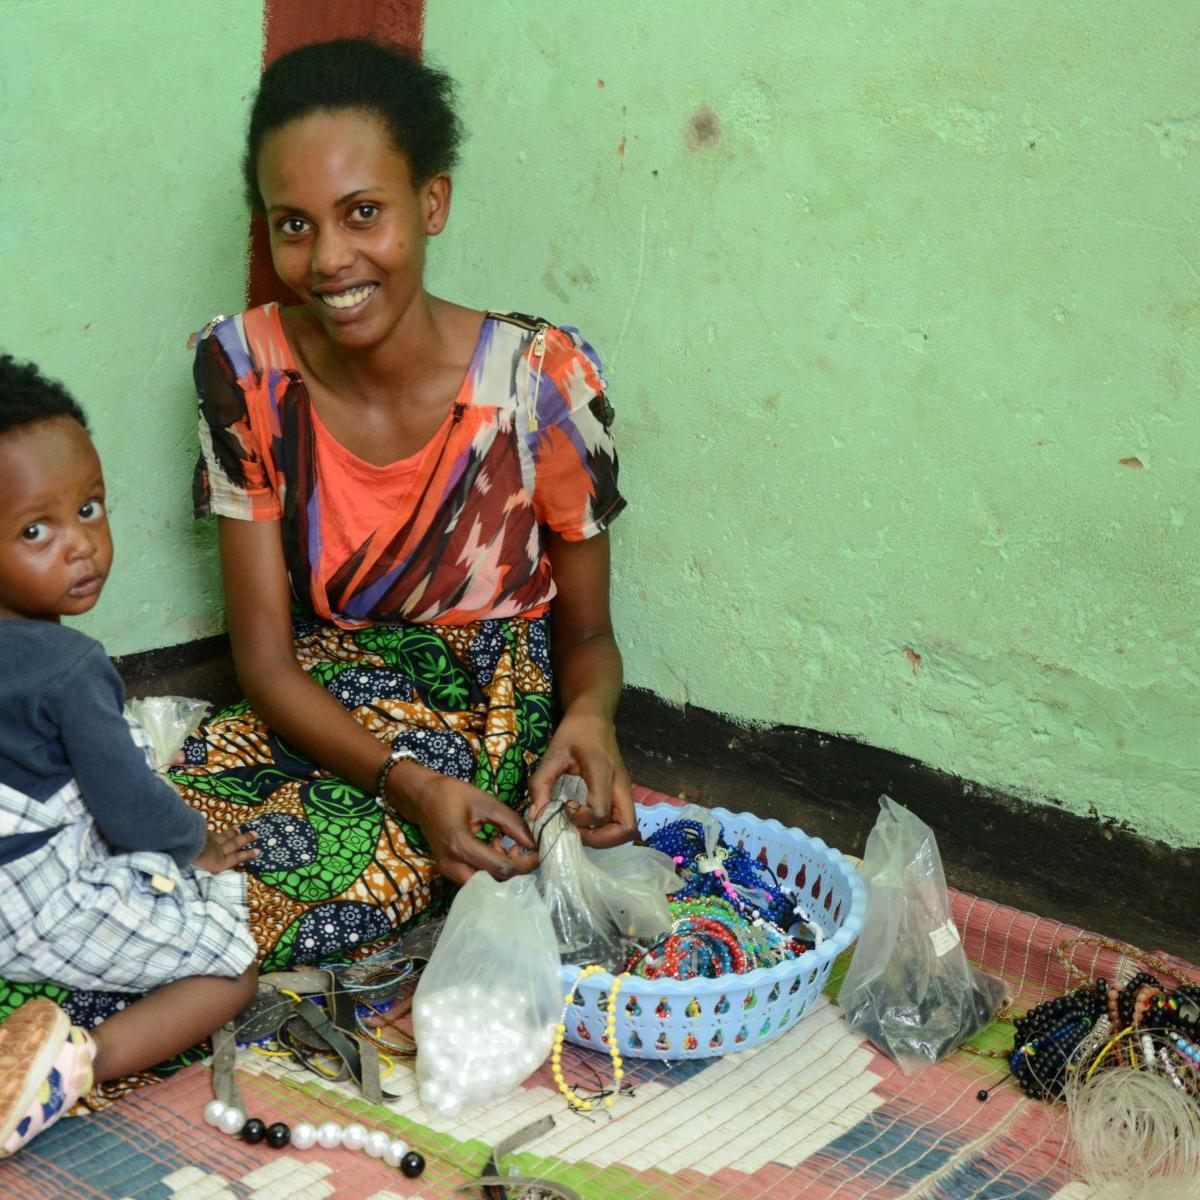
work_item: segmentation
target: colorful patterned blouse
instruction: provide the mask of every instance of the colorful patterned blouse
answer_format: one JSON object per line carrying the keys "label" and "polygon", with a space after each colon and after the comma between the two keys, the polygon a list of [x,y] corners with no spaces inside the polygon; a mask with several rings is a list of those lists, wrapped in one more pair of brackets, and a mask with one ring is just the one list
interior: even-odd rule
{"label": "colorful patterned blouse", "polygon": [[375,622],[465,624],[479,619],[541,615],[555,594],[544,528],[571,540],[584,540],[604,530],[626,505],[617,487],[618,460],[610,431],[613,415],[598,357],[577,332],[516,315],[487,313],[462,386],[442,426],[416,455],[381,468],[362,461],[334,439],[319,420],[287,344],[277,305],[271,304],[209,325],[196,348],[195,379],[200,401],[200,445],[194,488],[195,514],[280,522],[293,596],[318,615],[348,629]]}

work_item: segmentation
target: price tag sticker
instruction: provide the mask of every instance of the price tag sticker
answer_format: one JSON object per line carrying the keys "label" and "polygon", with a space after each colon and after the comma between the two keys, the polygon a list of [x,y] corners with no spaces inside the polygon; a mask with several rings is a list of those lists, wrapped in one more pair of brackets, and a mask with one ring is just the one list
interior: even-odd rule
{"label": "price tag sticker", "polygon": [[944,925],[937,928],[930,932],[929,936],[937,956],[941,957],[960,944],[961,939],[957,929],[952,920],[947,920]]}

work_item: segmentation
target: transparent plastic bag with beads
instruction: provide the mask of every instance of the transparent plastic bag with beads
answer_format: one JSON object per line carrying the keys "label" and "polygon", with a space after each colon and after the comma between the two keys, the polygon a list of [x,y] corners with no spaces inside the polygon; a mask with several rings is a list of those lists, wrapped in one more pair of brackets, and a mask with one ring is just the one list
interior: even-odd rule
{"label": "transparent plastic bag with beads", "polygon": [[193,733],[212,706],[206,701],[178,696],[152,696],[128,700],[125,711],[142,727],[150,742],[154,755],[156,769],[161,772],[172,764],[188,736]]}
{"label": "transparent plastic bag with beads", "polygon": [[868,888],[867,914],[837,1000],[851,1028],[867,1037],[910,1075],[943,1058],[988,1026],[1005,999],[1006,984],[976,968],[968,961],[953,919],[939,851],[932,830],[910,811],[884,795],[880,800],[881,812],[867,842],[861,873]]}
{"label": "transparent plastic bag with beads", "polygon": [[521,1084],[548,1057],[562,1009],[561,963],[553,927],[534,880],[528,875],[501,882],[480,870],[458,892],[414,996],[412,1012],[421,1100],[427,1111],[449,1118],[496,1101]]}
{"label": "transparent plastic bag with beads", "polygon": [[578,776],[564,775],[555,783],[550,802],[532,829],[540,853],[537,884],[551,917],[563,961],[572,964],[597,964],[610,969],[619,968],[628,956],[632,944],[653,943],[671,928],[672,918],[667,896],[681,884],[670,858],[650,848],[629,843],[606,849],[584,847],[577,827],[568,819],[565,804],[586,802],[586,783]]}

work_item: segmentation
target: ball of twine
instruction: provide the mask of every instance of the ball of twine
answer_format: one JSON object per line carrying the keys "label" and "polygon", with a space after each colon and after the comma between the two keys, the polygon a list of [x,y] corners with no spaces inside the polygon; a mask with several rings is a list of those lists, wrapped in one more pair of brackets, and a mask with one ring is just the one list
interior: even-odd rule
{"label": "ball of twine", "polygon": [[1098,1190],[1101,1197],[1124,1200],[1186,1200],[1200,1196],[1200,1112],[1195,1099],[1175,1086],[1168,1075],[1148,1064],[1146,1070],[1116,1063],[1115,1057],[1105,1056],[1093,1071],[1097,1053],[1096,1043],[1089,1038],[1074,1056],[1064,1089],[1077,1159],[1084,1179]]}

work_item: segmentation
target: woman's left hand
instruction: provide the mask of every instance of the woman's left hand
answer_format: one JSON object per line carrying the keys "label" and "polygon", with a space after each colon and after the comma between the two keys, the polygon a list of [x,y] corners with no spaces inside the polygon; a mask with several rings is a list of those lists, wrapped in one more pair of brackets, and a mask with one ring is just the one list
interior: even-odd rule
{"label": "woman's left hand", "polygon": [[631,840],[637,829],[630,779],[618,749],[613,723],[601,713],[576,707],[565,714],[552,738],[541,762],[529,781],[530,819],[541,813],[549,802],[552,786],[563,775],[569,773],[581,776],[587,785],[587,804],[567,808],[568,816],[579,829],[584,845],[596,848],[606,848]]}

